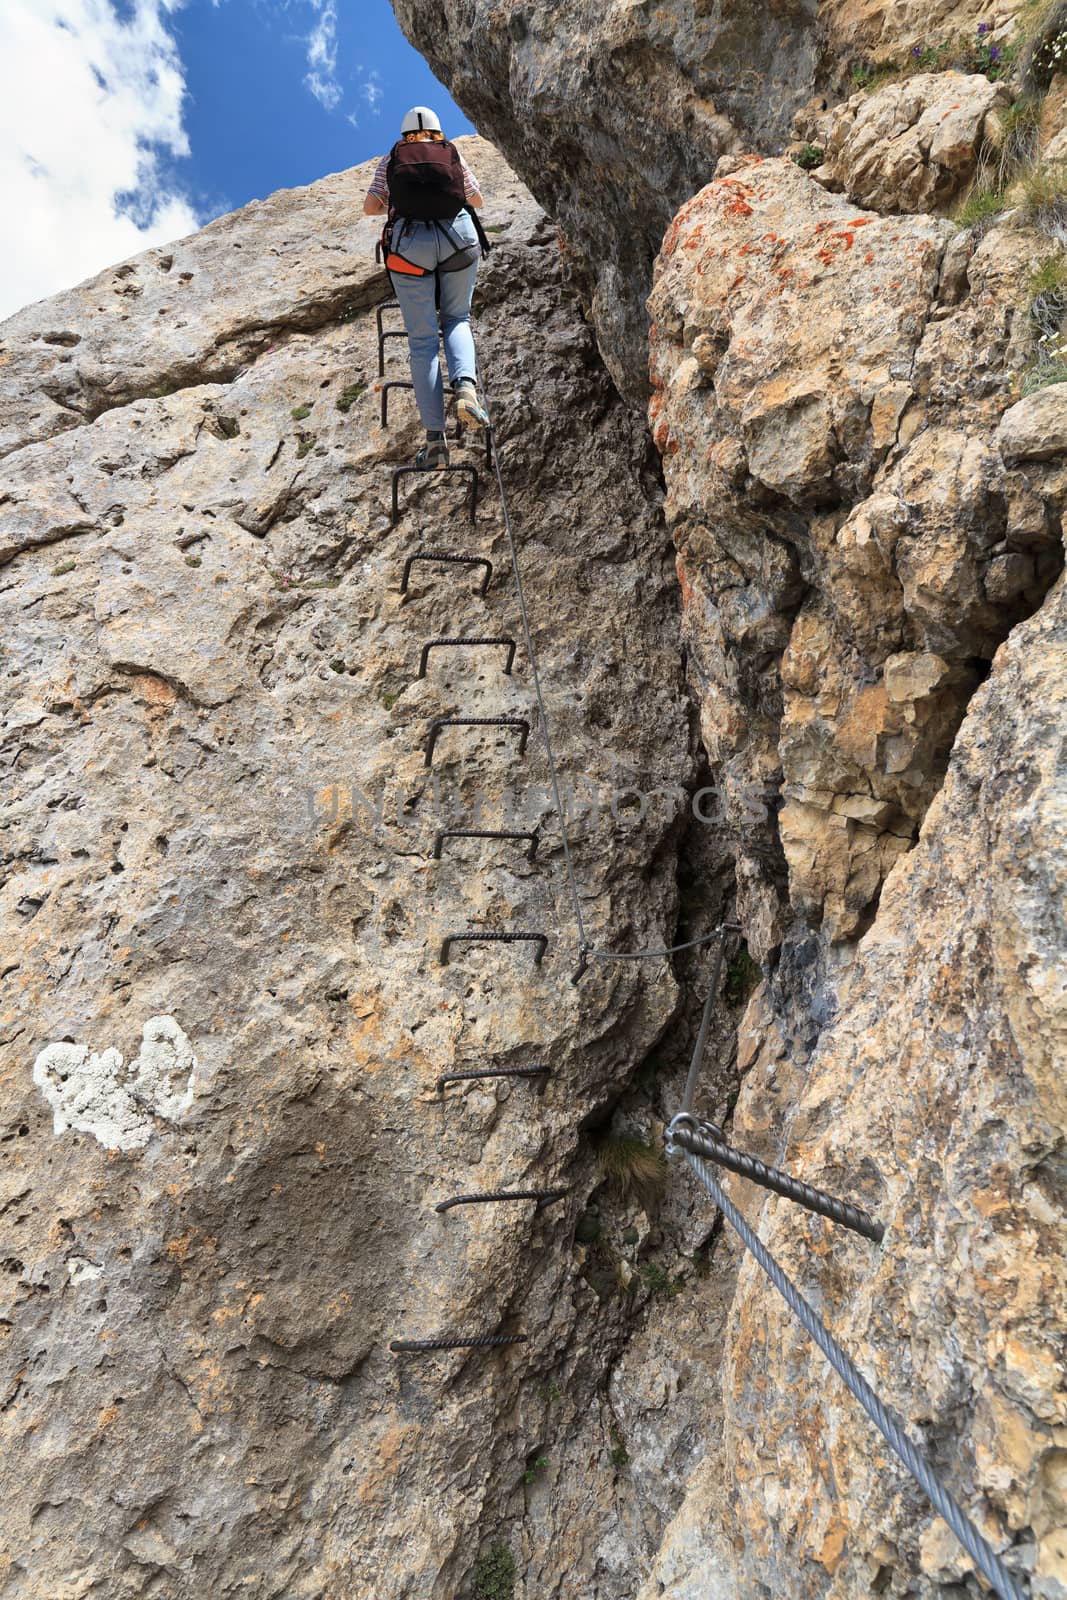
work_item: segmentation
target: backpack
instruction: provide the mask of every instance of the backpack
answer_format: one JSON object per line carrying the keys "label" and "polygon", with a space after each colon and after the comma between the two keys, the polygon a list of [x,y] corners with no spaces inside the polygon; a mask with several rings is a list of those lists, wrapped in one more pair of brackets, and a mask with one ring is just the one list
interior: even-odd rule
{"label": "backpack", "polygon": [[402,141],[395,145],[390,155],[386,174],[391,208],[396,215],[407,219],[429,221],[452,221],[465,207],[466,194],[460,155],[454,144],[434,141]]}

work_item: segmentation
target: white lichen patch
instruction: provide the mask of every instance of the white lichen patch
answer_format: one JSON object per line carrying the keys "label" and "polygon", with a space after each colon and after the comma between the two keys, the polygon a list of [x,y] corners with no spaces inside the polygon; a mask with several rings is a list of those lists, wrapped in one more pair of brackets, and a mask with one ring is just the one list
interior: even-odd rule
{"label": "white lichen patch", "polygon": [[83,1257],[71,1257],[66,1262],[70,1283],[75,1285],[83,1282],[96,1280],[101,1277],[103,1268]]}
{"label": "white lichen patch", "polygon": [[73,1130],[89,1133],[107,1148],[125,1150],[144,1148],[153,1133],[155,1116],[176,1123],[192,1103],[194,1078],[197,1063],[189,1040],[174,1017],[152,1017],[144,1024],[142,1044],[138,1055],[126,1070],[122,1053],[112,1047],[92,1054],[87,1046],[61,1042],[48,1045],[36,1055],[32,1077],[53,1108],[55,1134]]}

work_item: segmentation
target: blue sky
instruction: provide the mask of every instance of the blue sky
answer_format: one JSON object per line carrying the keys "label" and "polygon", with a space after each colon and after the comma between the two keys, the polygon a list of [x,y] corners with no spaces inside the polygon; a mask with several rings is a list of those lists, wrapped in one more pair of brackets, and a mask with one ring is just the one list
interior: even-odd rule
{"label": "blue sky", "polygon": [[301,185],[384,152],[394,142],[403,113],[416,102],[434,106],[451,135],[474,131],[400,32],[388,0],[0,0],[0,226],[0,319],[140,251],[186,234],[214,217],[279,188]]}
{"label": "blue sky", "polygon": [[[382,153],[392,143],[404,112],[413,104],[432,104],[451,134],[474,131],[401,33],[388,0],[337,0],[334,7],[296,0],[284,5],[265,0],[189,0],[171,22],[185,71],[188,98],[184,121],[192,152],[181,170],[196,203],[215,214],[282,187],[304,184]],[[308,61],[317,41],[317,60]]]}

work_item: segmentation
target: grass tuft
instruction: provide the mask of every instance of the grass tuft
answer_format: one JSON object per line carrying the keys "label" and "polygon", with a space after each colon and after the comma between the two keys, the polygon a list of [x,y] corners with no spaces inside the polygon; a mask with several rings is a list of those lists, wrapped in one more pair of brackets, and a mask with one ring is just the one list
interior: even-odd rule
{"label": "grass tuft", "polygon": [[1062,239],[1067,231],[1067,162],[1059,161],[1037,166],[1019,181],[1020,204],[1018,220],[1023,224],[1028,224],[1054,237]]}
{"label": "grass tuft", "polygon": [[984,229],[1008,208],[1009,203],[1002,190],[987,177],[978,179],[954,212],[953,219],[960,227]]}
{"label": "grass tuft", "polygon": [[1031,394],[1051,385],[1067,382],[1067,362],[1058,361],[1036,367],[1025,377],[1020,388],[1023,396]]}
{"label": "grass tuft", "polygon": [[307,418],[311,413],[311,407],[306,404],[301,404],[291,410],[290,414],[293,420],[297,421],[301,421]]}
{"label": "grass tuft", "polygon": [[649,1196],[662,1184],[665,1174],[665,1156],[661,1147],[649,1145],[631,1135],[608,1135],[599,1143],[596,1153],[600,1170],[613,1189],[622,1197],[633,1194],[642,1199]]}
{"label": "grass tuft", "polygon": [[731,1005],[737,1005],[746,1000],[762,976],[761,969],[751,956],[746,943],[743,943],[738,951],[727,963],[724,990],[727,1003]]}
{"label": "grass tuft", "polygon": [[861,62],[851,70],[851,83],[856,90],[873,91],[901,76],[904,70],[900,64],[894,60],[889,60],[879,63]]}

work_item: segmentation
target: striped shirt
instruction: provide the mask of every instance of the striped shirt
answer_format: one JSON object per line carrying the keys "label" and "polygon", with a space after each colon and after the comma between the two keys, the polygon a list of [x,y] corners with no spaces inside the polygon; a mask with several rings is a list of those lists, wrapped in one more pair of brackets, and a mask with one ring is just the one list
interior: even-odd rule
{"label": "striped shirt", "polygon": [[[368,191],[368,197],[373,197],[387,205],[389,201],[387,178],[387,171],[390,155],[381,157]],[[464,159],[460,156],[466,199],[472,203],[481,198],[481,189],[476,179]]]}

